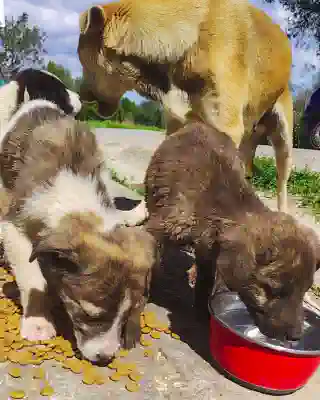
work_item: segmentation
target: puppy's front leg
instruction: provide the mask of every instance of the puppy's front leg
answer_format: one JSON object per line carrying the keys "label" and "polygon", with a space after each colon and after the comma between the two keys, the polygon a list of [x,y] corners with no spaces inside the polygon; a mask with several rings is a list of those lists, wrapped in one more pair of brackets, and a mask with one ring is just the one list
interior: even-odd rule
{"label": "puppy's front leg", "polygon": [[21,322],[21,336],[31,341],[44,340],[48,339],[56,335],[55,329],[52,323],[49,301],[47,293],[47,283],[41,272],[37,259],[30,264],[29,259],[32,249],[32,245],[28,238],[11,222],[5,222],[3,225],[3,240],[5,255],[13,270],[20,293],[23,310],[23,316]]}
{"label": "puppy's front leg", "polygon": [[126,325],[124,331],[124,346],[126,349],[130,349],[136,346],[136,345],[139,341],[140,335],[141,334],[140,319],[141,311],[142,313],[147,302],[146,298],[145,301],[138,306],[138,307],[131,311],[131,312],[126,323]]}
{"label": "puppy's front leg", "polygon": [[214,281],[214,272],[212,269],[212,261],[210,258],[206,257],[198,251],[196,249],[196,278],[194,292],[194,305],[196,313],[197,318],[201,320],[208,320],[210,316],[208,306],[209,297],[212,292]]}

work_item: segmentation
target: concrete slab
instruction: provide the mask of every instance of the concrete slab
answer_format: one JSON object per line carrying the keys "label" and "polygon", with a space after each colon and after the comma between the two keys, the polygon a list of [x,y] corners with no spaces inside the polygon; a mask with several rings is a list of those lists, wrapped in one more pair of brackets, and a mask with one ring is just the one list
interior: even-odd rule
{"label": "concrete slab", "polygon": [[[104,148],[109,163],[117,172],[122,177],[126,177],[130,182],[137,183],[143,182],[145,171],[152,155],[155,150],[165,138],[164,132],[155,131],[148,131],[124,129],[108,129],[101,128],[96,129],[97,137],[100,143]],[[320,151],[304,149],[294,149],[293,154],[293,163],[299,170],[307,167],[314,171],[320,172]],[[274,157],[274,153],[271,146],[260,145],[257,150],[257,156],[261,156]]]}

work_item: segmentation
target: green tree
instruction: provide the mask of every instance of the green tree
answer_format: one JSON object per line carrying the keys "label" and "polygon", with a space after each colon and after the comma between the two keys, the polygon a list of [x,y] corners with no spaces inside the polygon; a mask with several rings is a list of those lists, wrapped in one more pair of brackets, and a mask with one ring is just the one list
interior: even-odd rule
{"label": "green tree", "polygon": [[83,78],[81,77],[76,77],[74,80],[73,86],[73,90],[77,92],[78,94],[80,91],[80,87],[83,81]]}
{"label": "green tree", "polygon": [[16,19],[12,18],[5,21],[5,26],[0,28],[0,39],[2,46],[0,53],[0,74],[2,79],[7,80],[11,79],[20,69],[26,66],[43,66],[43,56],[46,52],[44,46],[46,35],[38,26],[29,26],[29,19],[27,13],[24,13]]}
{"label": "green tree", "polygon": [[[314,34],[318,42],[319,46],[318,50],[320,54],[320,0],[278,0],[284,7],[292,12],[294,18],[290,22],[289,31],[288,33],[294,37],[301,35],[301,33],[308,33],[310,32]],[[265,0],[266,3],[273,3],[277,0]]]}
{"label": "green tree", "polygon": [[151,101],[143,101],[138,107],[135,118],[135,122],[138,124],[153,126],[156,126],[160,128],[164,128],[164,122],[163,111],[159,104],[157,102]]}
{"label": "green tree", "polygon": [[75,81],[73,78],[70,70],[59,64],[57,64],[53,61],[49,61],[46,68],[48,72],[49,72],[58,77],[61,81],[65,83],[65,84],[70,90],[74,90],[75,88]]}

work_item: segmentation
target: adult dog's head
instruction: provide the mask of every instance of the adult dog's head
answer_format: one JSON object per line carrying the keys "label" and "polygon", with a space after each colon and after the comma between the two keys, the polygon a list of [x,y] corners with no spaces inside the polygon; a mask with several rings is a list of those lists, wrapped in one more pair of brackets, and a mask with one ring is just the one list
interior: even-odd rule
{"label": "adult dog's head", "polygon": [[198,39],[199,31],[199,25],[202,21],[207,10],[208,0],[182,0],[176,3],[159,1],[154,2],[135,2],[124,0],[100,6],[91,7],[80,15],[80,33],[78,45],[78,55],[83,68],[84,83],[81,89],[80,95],[82,100],[89,102],[98,101],[98,111],[101,116],[109,116],[116,111],[121,96],[127,91],[136,90],[141,93],[156,98],[159,92],[166,93],[170,86],[168,75],[168,66],[177,62]]}
{"label": "adult dog's head", "polygon": [[228,228],[222,235],[220,252],[217,261],[217,270],[230,290],[238,292],[242,300],[262,333],[268,336],[282,340],[298,340],[302,334],[303,310],[303,298],[306,292],[312,286],[315,271],[320,267],[320,241],[316,233],[311,230],[299,225],[291,216],[275,212],[266,214],[266,219],[262,216],[249,216],[247,224]]}
{"label": "adult dog's head", "polygon": [[98,218],[91,214],[86,218],[82,214],[65,216],[61,221],[57,228],[44,231],[30,258],[30,262],[36,258],[40,261],[42,271],[48,282],[58,293],[72,322],[77,345],[84,357],[97,362],[107,362],[115,353],[122,344],[129,349],[134,346],[140,335],[140,313],[144,306],[147,297],[152,268],[156,261],[157,251],[154,239],[142,229],[137,227],[117,227],[107,233],[100,233]]}

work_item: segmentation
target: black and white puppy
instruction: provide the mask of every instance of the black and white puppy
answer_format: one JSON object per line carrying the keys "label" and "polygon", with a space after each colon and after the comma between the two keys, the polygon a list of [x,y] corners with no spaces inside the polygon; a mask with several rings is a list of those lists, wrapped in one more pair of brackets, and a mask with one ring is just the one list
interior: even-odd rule
{"label": "black and white puppy", "polygon": [[28,68],[18,73],[15,78],[5,85],[0,88],[0,132],[3,133],[9,121],[15,112],[19,109],[22,104],[31,100],[47,100],[55,104],[67,115],[75,115],[81,110],[81,102],[77,93],[70,91],[62,81],[54,75],[44,70],[40,70],[32,68]]}

